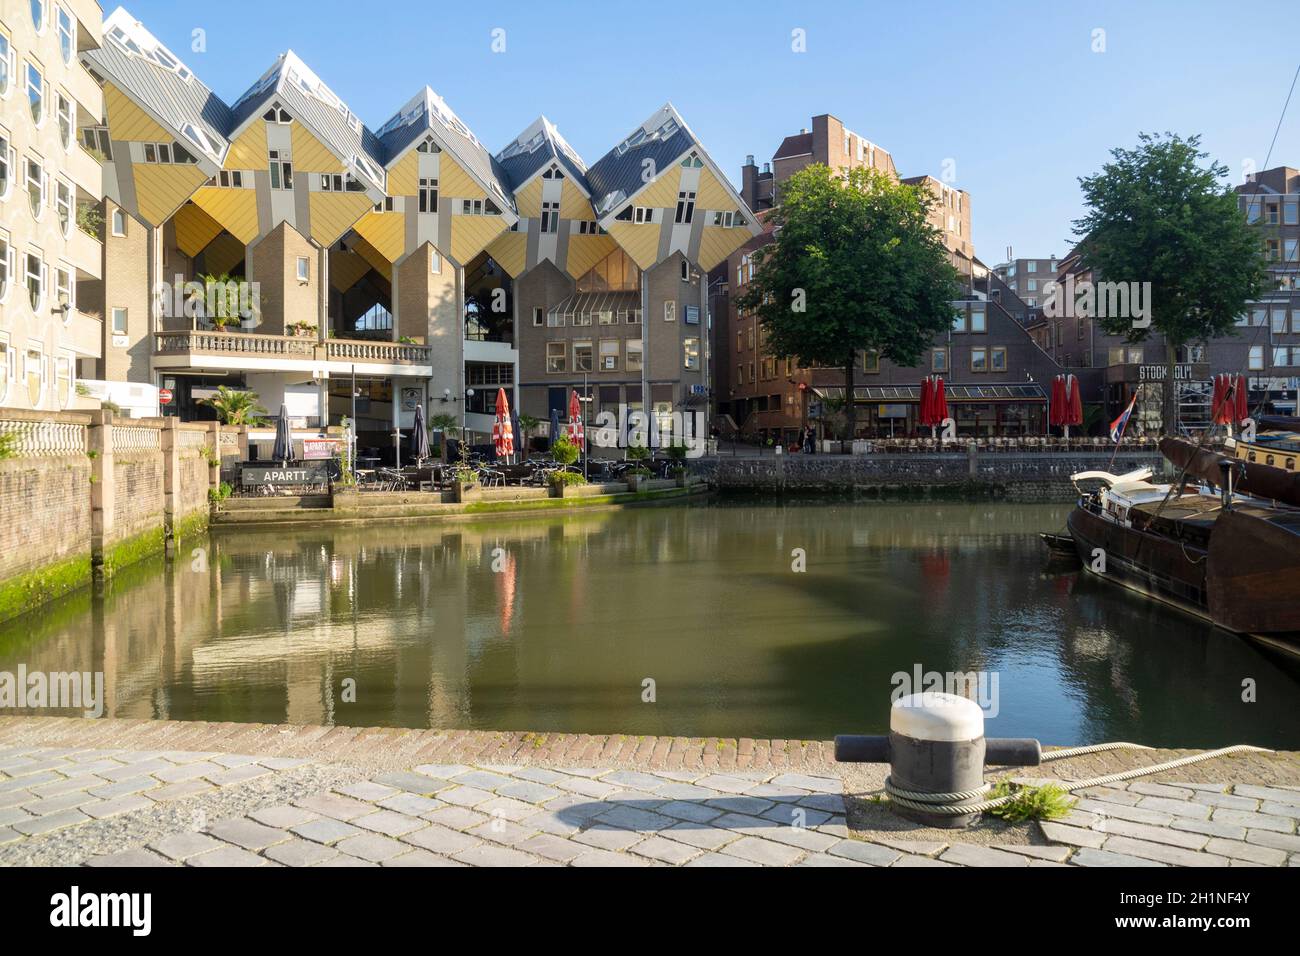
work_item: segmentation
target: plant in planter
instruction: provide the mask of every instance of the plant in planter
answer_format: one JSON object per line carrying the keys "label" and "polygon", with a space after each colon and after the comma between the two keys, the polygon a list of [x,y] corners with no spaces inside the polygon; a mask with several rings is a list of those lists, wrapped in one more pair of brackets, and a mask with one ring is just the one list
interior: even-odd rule
{"label": "plant in planter", "polygon": [[627,470],[626,475],[629,491],[634,492],[639,492],[642,488],[645,482],[649,480],[652,476],[652,472],[647,468],[643,466],[637,466]]}
{"label": "plant in planter", "polygon": [[257,392],[233,389],[223,385],[218,387],[216,393],[209,398],[199,399],[199,402],[213,408],[224,425],[255,425],[261,423],[263,415],[267,414],[268,410],[259,404]]}
{"label": "plant in planter", "polygon": [[668,470],[668,474],[677,480],[678,484],[684,488],[686,484],[687,470],[685,464],[687,456],[687,446],[681,442],[669,446],[667,450],[671,464]]}
{"label": "plant in planter", "polygon": [[317,331],[317,326],[313,323],[303,320],[299,320],[292,323],[288,326],[288,330],[294,337],[312,337],[316,335]]}
{"label": "plant in planter", "polygon": [[584,483],[583,476],[575,472],[557,470],[550,473],[547,478],[552,497],[564,497],[566,493],[566,488]]}

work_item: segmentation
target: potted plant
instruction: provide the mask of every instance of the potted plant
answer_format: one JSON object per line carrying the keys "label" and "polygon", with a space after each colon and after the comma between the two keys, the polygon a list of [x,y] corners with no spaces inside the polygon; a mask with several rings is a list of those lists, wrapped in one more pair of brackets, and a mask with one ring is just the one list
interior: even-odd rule
{"label": "potted plant", "polygon": [[[558,479],[569,484],[582,484],[582,476],[575,473],[567,472],[566,469],[576,463],[580,455],[580,448],[568,435],[562,435],[552,444],[551,453],[553,458],[562,467],[555,474],[573,474],[577,481],[568,478]],[[563,496],[562,490],[555,496]],[[554,487],[552,484],[552,493],[555,494]]]}
{"label": "potted plant", "polygon": [[433,452],[436,457],[443,458],[443,450],[447,438],[456,438],[458,434],[458,420],[456,416],[446,413],[440,413],[430,417],[428,423],[429,433],[434,445]]}
{"label": "potted plant", "polygon": [[679,487],[686,487],[688,483],[688,477],[685,462],[687,455],[687,446],[683,443],[676,443],[669,446],[667,450],[671,463],[668,474],[676,480]]}
{"label": "potted plant", "polygon": [[464,503],[476,500],[481,497],[478,475],[467,463],[462,462],[454,468],[452,485],[454,496],[454,500],[458,503]]}
{"label": "potted plant", "polygon": [[652,476],[652,472],[645,466],[639,465],[629,469],[626,473],[626,478],[629,492],[640,492],[645,484]]}
{"label": "potted plant", "polygon": [[317,330],[317,326],[313,323],[303,320],[299,320],[289,324],[288,329],[293,336],[298,337],[312,337],[316,335]]}
{"label": "potted plant", "polygon": [[567,487],[583,484],[583,476],[575,472],[557,470],[550,473],[547,479],[551,497],[561,498],[565,496]]}
{"label": "potted plant", "polygon": [[199,399],[199,403],[212,407],[224,425],[255,425],[261,423],[263,415],[267,414],[268,410],[259,404],[257,392],[233,389],[223,385],[218,387],[216,393],[209,398]]}

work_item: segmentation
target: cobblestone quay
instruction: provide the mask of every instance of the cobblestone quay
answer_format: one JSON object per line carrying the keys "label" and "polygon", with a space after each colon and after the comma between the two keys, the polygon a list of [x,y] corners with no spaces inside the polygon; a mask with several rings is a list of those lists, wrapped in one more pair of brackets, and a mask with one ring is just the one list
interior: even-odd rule
{"label": "cobblestone quay", "polygon": [[[1067,817],[1052,823],[1009,824],[987,818],[969,831],[933,831],[899,819],[878,801],[884,767],[833,764],[828,742],[528,734],[104,719],[0,718],[0,865],[179,866],[657,866],[1300,866],[1300,761],[1297,754],[1256,753],[1219,759],[1120,785],[1087,790]],[[1154,751],[1100,753],[1052,764],[1062,779],[1079,779],[1189,753]]]}

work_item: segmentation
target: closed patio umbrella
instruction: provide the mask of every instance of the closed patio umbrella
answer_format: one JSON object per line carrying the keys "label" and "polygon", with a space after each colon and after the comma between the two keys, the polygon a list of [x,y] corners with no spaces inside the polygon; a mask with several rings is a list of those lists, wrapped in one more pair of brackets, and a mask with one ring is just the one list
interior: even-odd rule
{"label": "closed patio umbrella", "polygon": [[1078,426],[1083,424],[1083,417],[1079,383],[1077,377],[1073,375],[1068,375],[1066,381],[1066,406],[1063,416],[1063,424],[1065,428],[1065,436],[1068,440],[1070,426]]}
{"label": "closed patio umbrella", "polygon": [[921,386],[918,419],[919,424],[923,427],[932,426],[933,420],[931,408],[932,404],[932,385],[930,376],[925,376],[922,381]]}
{"label": "closed patio umbrella", "polygon": [[1057,375],[1052,380],[1050,392],[1049,426],[1058,427],[1063,425],[1063,413],[1065,409],[1065,393],[1063,376]]}
{"label": "closed patio umbrella", "polygon": [[293,458],[293,452],[290,428],[286,405],[282,404],[277,418],[275,439],[272,454],[272,458],[283,465]]}
{"label": "closed patio umbrella", "polygon": [[417,466],[431,456],[423,403],[415,408],[412,442],[411,449]]}
{"label": "closed patio umbrella", "polygon": [[1231,420],[1234,403],[1228,401],[1227,392],[1227,374],[1220,374],[1215,376],[1213,380],[1212,407],[1212,424],[1219,425],[1228,425]]}
{"label": "closed patio umbrella", "polygon": [[1244,375],[1238,375],[1236,381],[1234,421],[1239,424],[1249,417],[1248,396],[1248,390],[1247,381]]}
{"label": "closed patio umbrella", "polygon": [[581,401],[575,388],[571,393],[569,405],[569,420],[568,431],[571,439],[581,448],[585,448],[585,432],[582,417]]}
{"label": "closed patio umbrella", "polygon": [[550,426],[549,437],[552,447],[560,434],[560,415],[558,407],[552,407],[550,415]]}
{"label": "closed patio umbrella", "polygon": [[931,400],[933,420],[934,425],[941,426],[949,416],[944,381],[941,377],[937,377],[934,383]]}
{"label": "closed patio umbrella", "polygon": [[514,453],[514,439],[509,404],[503,388],[499,388],[495,406],[495,419],[492,433],[494,446],[498,457],[509,458]]}

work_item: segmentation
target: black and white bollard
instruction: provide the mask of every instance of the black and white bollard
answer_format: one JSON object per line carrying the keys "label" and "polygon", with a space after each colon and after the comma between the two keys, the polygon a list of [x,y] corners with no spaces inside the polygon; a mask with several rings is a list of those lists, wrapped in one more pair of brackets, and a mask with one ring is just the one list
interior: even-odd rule
{"label": "black and white bollard", "polygon": [[984,765],[1038,766],[1042,754],[1037,739],[985,739],[982,711],[974,701],[948,693],[930,692],[903,697],[893,703],[890,714],[890,733],[888,737],[845,735],[836,737],[836,759],[842,762],[890,762],[891,773],[885,784],[895,813],[931,827],[964,828],[978,819],[979,811],[962,812],[962,807],[976,805],[985,800],[989,788],[984,781]]}

